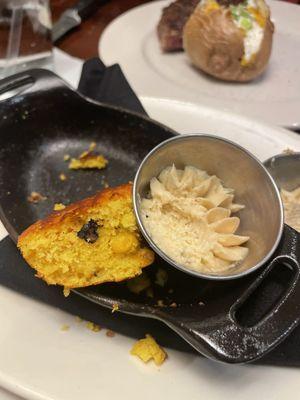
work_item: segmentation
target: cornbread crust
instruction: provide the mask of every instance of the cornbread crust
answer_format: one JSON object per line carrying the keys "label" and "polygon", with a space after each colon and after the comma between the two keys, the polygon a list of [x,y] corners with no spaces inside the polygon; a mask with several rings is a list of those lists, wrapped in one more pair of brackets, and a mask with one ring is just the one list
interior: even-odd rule
{"label": "cornbread crust", "polygon": [[[37,271],[37,275],[48,283],[62,285],[67,288],[73,288],[99,284],[105,282],[116,282],[137,276],[142,272],[142,268],[151,264],[154,259],[154,254],[150,249],[144,246],[135,219],[132,206],[132,184],[126,184],[118,187],[106,189],[91,197],[68,206],[62,210],[51,213],[47,218],[38,221],[24,231],[18,239],[18,246],[23,256],[30,266]],[[88,243],[77,236],[78,230],[91,219],[99,220],[99,239],[94,243]]]}

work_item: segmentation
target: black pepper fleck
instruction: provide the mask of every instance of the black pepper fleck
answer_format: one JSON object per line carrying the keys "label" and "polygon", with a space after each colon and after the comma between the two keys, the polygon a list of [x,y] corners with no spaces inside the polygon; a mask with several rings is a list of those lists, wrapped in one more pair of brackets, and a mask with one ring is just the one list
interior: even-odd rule
{"label": "black pepper fleck", "polygon": [[97,231],[99,227],[98,223],[94,220],[92,219],[87,222],[89,223],[84,224],[79,232],[77,232],[77,236],[81,239],[85,240],[88,243],[95,243],[99,237],[99,235]]}

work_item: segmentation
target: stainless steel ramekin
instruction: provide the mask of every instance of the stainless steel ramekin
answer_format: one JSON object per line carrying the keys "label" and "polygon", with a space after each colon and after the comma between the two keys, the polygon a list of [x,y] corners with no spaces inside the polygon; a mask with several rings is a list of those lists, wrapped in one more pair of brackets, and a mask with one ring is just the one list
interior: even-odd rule
{"label": "stainless steel ramekin", "polygon": [[[181,135],[163,142],[153,149],[142,162],[136,174],[133,187],[133,197],[134,209],[140,230],[152,249],[167,262],[182,271],[200,278],[216,280],[228,280],[242,277],[256,270],[266,264],[276,249],[282,236],[283,226],[283,208],[281,198],[277,187],[272,177],[258,159],[242,147],[230,141],[219,137],[206,135]],[[140,208],[141,198],[145,197],[149,191],[149,183],[152,177],[157,177],[164,168],[173,164],[181,169],[189,165],[205,170],[209,175],[215,175],[219,177],[225,186],[235,190],[235,202],[245,205],[245,209],[240,214],[241,223],[237,234],[249,236],[250,240],[247,244],[249,251],[248,256],[237,265],[219,274],[208,274],[190,269],[178,263],[172,259],[159,248],[150,236],[142,221]]]}

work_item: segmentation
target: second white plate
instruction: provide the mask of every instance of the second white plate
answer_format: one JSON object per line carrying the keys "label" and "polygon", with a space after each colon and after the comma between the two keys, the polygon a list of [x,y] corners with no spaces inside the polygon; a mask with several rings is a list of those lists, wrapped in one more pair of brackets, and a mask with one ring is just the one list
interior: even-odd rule
{"label": "second white plate", "polygon": [[269,66],[265,74],[255,81],[245,84],[226,83],[208,77],[191,66],[185,53],[163,54],[160,49],[156,34],[156,27],[160,17],[162,8],[171,2],[168,0],[161,0],[137,7],[120,16],[109,25],[102,36],[99,46],[100,55],[105,64],[119,63],[133,88],[139,96],[147,96],[171,98],[194,102],[229,111],[233,111],[245,115],[262,119],[270,123],[292,128],[300,128],[300,29],[300,7],[279,1],[269,1],[275,26],[274,43],[272,55]]}

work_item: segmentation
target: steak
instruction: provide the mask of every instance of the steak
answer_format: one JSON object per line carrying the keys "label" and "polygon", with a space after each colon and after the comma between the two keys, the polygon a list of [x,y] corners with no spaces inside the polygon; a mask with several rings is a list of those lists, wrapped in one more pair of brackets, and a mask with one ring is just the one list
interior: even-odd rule
{"label": "steak", "polygon": [[168,6],[163,9],[161,18],[158,24],[157,28],[157,32],[160,43],[161,49],[165,52],[179,51],[183,49],[182,36],[183,38],[183,29],[185,24],[190,16],[193,12],[196,7],[199,3],[199,0],[176,0]]}

